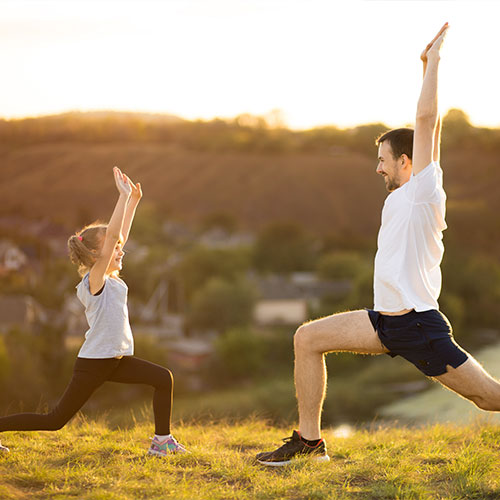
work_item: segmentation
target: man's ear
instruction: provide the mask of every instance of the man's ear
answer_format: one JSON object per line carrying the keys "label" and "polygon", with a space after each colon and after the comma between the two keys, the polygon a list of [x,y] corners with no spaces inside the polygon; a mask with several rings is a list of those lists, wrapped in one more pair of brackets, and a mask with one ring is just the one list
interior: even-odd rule
{"label": "man's ear", "polygon": [[410,158],[405,154],[402,154],[399,159],[398,161],[400,162],[400,166],[402,169],[410,167],[412,163]]}

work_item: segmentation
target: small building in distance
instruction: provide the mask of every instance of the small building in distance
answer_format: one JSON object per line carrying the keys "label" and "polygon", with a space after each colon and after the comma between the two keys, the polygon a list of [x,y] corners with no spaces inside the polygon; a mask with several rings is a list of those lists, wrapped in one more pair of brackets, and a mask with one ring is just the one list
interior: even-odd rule
{"label": "small building in distance", "polygon": [[317,307],[322,298],[328,296],[336,296],[341,297],[349,293],[352,286],[349,280],[335,281],[324,281],[317,278],[314,273],[301,272],[293,273],[289,276],[277,275],[271,275],[255,278],[256,286],[260,293],[260,297],[256,305],[254,315],[255,322],[260,326],[273,325],[298,325],[309,319],[308,312],[310,306]]}

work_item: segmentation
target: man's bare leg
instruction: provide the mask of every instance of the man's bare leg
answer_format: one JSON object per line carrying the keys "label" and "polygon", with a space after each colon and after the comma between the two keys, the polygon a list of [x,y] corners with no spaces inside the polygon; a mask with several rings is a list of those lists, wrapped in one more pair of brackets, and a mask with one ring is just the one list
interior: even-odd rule
{"label": "man's bare leg", "polygon": [[295,362],[295,385],[297,394],[299,417],[299,430],[303,438],[313,440],[320,438],[320,419],[326,388],[326,369],[324,354],[328,352],[339,351],[348,351],[358,353],[381,354],[388,351],[380,341],[378,336],[373,327],[366,310],[359,310],[350,312],[340,313],[304,324],[297,331],[294,338]]}
{"label": "man's bare leg", "polygon": [[500,382],[491,377],[476,360],[469,353],[469,359],[457,368],[448,367],[448,371],[442,375],[433,377],[446,387],[471,401],[481,409],[489,411],[500,411]]}

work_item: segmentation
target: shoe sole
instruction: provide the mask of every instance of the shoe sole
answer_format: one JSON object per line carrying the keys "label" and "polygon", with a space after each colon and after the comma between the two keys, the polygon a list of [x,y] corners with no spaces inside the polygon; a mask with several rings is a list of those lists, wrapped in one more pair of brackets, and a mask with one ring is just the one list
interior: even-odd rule
{"label": "shoe sole", "polygon": [[166,457],[170,455],[170,454],[168,455],[164,453],[153,451],[148,450],[147,454],[151,456],[164,457]]}
{"label": "shoe sole", "polygon": [[148,455],[162,457],[162,458],[180,454],[185,454],[190,453],[186,450],[187,451],[177,451],[165,453],[160,453],[162,452],[148,450]]}
{"label": "shoe sole", "polygon": [[[278,467],[288,465],[292,463],[293,463],[294,459],[289,459],[291,460],[277,462],[273,462],[267,461],[257,460],[259,463],[267,466]],[[316,457],[312,456],[310,457],[312,461],[319,462],[326,462],[330,461],[330,457],[327,455],[321,455],[323,456],[318,456]]]}

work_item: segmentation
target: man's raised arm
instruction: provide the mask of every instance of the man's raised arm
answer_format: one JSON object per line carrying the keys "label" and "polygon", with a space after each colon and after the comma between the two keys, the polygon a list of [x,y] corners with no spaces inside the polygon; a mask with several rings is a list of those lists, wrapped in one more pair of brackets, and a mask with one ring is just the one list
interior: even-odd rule
{"label": "man's raised arm", "polygon": [[440,127],[441,125],[438,113],[438,69],[440,57],[439,52],[445,35],[448,28],[448,23],[445,23],[434,39],[427,45],[422,54],[421,58],[424,64],[424,77],[420,97],[418,102],[414,138],[412,166],[413,175],[417,175],[421,171],[433,161],[439,160]]}

